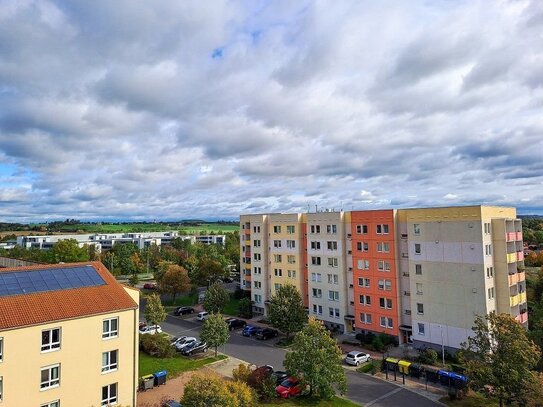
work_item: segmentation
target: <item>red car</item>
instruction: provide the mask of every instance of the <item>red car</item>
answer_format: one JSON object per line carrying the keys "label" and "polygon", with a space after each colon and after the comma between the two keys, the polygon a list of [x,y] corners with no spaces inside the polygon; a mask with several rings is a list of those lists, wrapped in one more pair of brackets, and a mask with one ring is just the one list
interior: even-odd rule
{"label": "red car", "polygon": [[300,394],[302,390],[302,386],[300,384],[299,380],[295,378],[290,377],[282,381],[280,385],[276,387],[276,392],[280,398],[288,398],[296,396]]}
{"label": "red car", "polygon": [[153,290],[155,290],[157,288],[156,285],[157,284],[151,283],[145,283],[143,286],[144,289]]}

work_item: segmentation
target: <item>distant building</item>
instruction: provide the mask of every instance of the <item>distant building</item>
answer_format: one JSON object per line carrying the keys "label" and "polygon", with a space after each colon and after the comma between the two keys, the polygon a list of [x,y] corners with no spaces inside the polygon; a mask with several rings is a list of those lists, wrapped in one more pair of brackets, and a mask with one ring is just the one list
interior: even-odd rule
{"label": "distant building", "polygon": [[470,335],[475,316],[494,312],[511,314],[518,322],[527,328],[527,306],[521,219],[517,219],[515,208],[481,206],[353,211],[342,212],[326,211],[314,213],[242,215],[240,219],[241,257],[240,287],[250,290],[254,313],[266,314],[270,298],[281,285],[290,283],[299,289],[309,314],[323,321],[329,327],[345,332],[362,331],[394,335],[402,343],[413,343],[417,346],[444,346],[454,351]]}
{"label": "distant building", "polygon": [[5,407],[34,406],[63,407],[68,406],[101,406],[118,404],[125,406],[135,407],[138,381],[138,349],[139,291],[121,286],[102,264],[97,262],[56,265],[46,265],[0,269],[0,406]]}
{"label": "distant building", "polygon": [[17,245],[26,248],[34,248],[44,250],[51,249],[59,240],[75,239],[81,248],[85,245],[94,246],[97,252],[110,249],[116,244],[120,244],[131,243],[136,244],[139,249],[153,245],[170,245],[173,239],[189,240],[193,243],[198,242],[205,244],[217,244],[224,245],[225,241],[225,235],[181,235],[176,231],[168,231],[164,232],[121,233],[115,234],[73,234],[65,235],[17,236]]}

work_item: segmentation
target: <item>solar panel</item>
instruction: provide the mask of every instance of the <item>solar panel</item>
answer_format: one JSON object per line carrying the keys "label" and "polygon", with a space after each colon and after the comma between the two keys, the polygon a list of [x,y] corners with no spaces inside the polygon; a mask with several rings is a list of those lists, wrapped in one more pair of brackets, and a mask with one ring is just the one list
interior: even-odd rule
{"label": "solar panel", "polygon": [[82,266],[63,268],[62,267],[39,270],[24,270],[13,272],[0,272],[0,296],[5,296],[26,294],[38,292],[43,292],[84,287],[105,285],[105,282],[93,266],[87,265]]}

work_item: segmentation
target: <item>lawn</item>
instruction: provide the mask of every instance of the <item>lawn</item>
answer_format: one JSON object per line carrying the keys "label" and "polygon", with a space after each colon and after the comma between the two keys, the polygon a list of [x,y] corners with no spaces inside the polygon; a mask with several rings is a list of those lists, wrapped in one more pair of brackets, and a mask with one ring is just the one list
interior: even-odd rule
{"label": "lawn", "polygon": [[470,392],[467,397],[461,400],[450,401],[448,397],[444,397],[439,401],[444,404],[451,407],[499,407],[499,402],[495,399],[489,399],[478,393]]}
{"label": "lawn", "polygon": [[279,399],[275,399],[267,403],[263,403],[259,405],[261,406],[267,407],[274,406],[305,406],[328,407],[349,407],[360,406],[360,404],[357,404],[349,400],[339,397],[335,396],[330,400],[326,400],[316,401],[315,399],[307,397],[300,397],[287,400]]}
{"label": "lawn", "polygon": [[238,316],[239,300],[232,297],[231,296],[229,301],[226,305],[223,310],[223,314],[233,316]]}
{"label": "lawn", "polygon": [[166,306],[192,306],[197,304],[197,294],[188,294],[190,295],[177,296],[176,300],[175,301],[175,305],[171,300],[167,300],[163,301],[163,305]]}
{"label": "lawn", "polygon": [[152,357],[145,353],[141,352],[139,354],[139,377],[151,374],[163,370],[167,371],[169,379],[179,376],[181,373],[198,369],[210,363],[220,360],[228,358],[222,354],[216,357],[209,357],[202,359],[191,359],[181,356],[177,356],[170,358],[165,358],[163,359]]}

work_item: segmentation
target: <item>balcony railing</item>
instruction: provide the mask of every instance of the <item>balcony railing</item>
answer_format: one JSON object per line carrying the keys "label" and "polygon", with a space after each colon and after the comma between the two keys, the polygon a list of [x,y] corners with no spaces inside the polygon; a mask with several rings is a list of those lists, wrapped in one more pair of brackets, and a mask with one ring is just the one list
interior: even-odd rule
{"label": "balcony railing", "polygon": [[517,284],[519,281],[519,273],[513,273],[515,274],[510,274],[508,277],[509,286],[511,286]]}
{"label": "balcony railing", "polygon": [[510,307],[513,307],[519,304],[520,300],[520,296],[518,293],[517,295],[511,296],[510,297]]}
{"label": "balcony railing", "polygon": [[524,255],[523,251],[517,251],[517,261],[521,261],[524,260]]}
{"label": "balcony railing", "polygon": [[510,232],[506,233],[506,241],[511,242],[516,240],[516,232]]}
{"label": "balcony railing", "polygon": [[523,239],[523,237],[522,232],[516,232],[516,240],[518,241],[522,241]]}
{"label": "balcony railing", "polygon": [[517,261],[517,253],[508,253],[507,256],[507,263],[513,263]]}
{"label": "balcony railing", "polygon": [[519,322],[520,323],[524,323],[526,322],[528,318],[528,314],[526,313],[521,313],[515,317],[515,320]]}
{"label": "balcony railing", "polygon": [[519,294],[519,303],[522,304],[527,302],[527,299],[526,292],[523,292]]}

